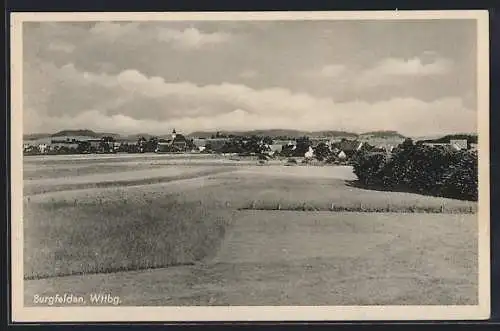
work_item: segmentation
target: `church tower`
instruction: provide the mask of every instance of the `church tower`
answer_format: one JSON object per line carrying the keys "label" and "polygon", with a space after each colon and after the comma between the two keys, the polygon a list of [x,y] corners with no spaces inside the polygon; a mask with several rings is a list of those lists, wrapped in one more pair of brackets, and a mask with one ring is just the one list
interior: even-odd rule
{"label": "church tower", "polygon": [[172,140],[175,140],[176,136],[176,132],[175,129],[173,129],[172,134]]}

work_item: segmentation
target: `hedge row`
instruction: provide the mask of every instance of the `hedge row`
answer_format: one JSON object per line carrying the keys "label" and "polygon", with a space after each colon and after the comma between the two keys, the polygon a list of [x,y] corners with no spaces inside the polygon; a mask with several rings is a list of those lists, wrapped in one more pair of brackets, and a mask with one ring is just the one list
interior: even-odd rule
{"label": "hedge row", "polygon": [[365,152],[357,154],[352,161],[354,171],[361,183],[366,186],[373,186],[387,190],[399,190],[452,198],[477,201],[478,195],[478,163],[477,152],[468,150],[453,151],[443,147],[436,147],[418,144],[408,141],[400,145],[391,154]]}

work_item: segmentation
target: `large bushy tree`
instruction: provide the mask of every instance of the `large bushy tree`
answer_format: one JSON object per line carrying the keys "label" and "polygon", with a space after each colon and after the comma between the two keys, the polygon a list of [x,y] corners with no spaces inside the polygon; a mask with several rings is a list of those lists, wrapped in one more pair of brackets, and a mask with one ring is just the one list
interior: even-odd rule
{"label": "large bushy tree", "polygon": [[478,165],[477,152],[468,150],[456,151],[444,147],[415,144],[411,141],[407,140],[396,148],[391,154],[366,152],[358,154],[353,161],[354,171],[361,183],[365,185],[376,185],[391,190],[406,190],[425,194],[471,200],[477,200],[478,180]]}
{"label": "large bushy tree", "polygon": [[323,142],[320,142],[314,149],[314,153],[316,157],[319,161],[322,161],[327,158],[330,154],[330,150],[327,144]]}
{"label": "large bushy tree", "polygon": [[301,137],[296,140],[296,147],[294,151],[293,152],[293,156],[304,156],[304,154],[310,149],[308,148],[312,146],[312,143],[309,138],[310,137],[305,136],[303,137]]}

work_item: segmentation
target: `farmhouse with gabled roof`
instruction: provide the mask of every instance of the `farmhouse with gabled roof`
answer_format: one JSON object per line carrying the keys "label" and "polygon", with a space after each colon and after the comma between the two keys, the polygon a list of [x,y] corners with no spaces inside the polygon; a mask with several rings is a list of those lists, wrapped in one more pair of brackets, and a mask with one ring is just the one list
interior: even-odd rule
{"label": "farmhouse with gabled roof", "polygon": [[158,143],[156,150],[157,153],[166,152],[182,152],[186,151],[190,149],[192,144],[188,140],[184,135],[177,133],[175,129],[173,129],[171,137],[172,138],[165,141],[159,142]]}

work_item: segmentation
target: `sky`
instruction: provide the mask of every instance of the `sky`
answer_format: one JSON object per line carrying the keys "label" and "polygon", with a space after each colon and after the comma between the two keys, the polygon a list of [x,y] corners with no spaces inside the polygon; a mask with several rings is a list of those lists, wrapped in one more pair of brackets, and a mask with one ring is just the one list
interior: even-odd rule
{"label": "sky", "polygon": [[89,129],[100,132],[167,134],[174,128],[179,132],[264,129],[335,130],[362,132],[378,130],[395,130],[409,136],[419,136],[476,131],[477,77],[476,20],[380,21],[327,20],[323,21],[181,21],[159,22],[24,22],[23,27],[23,67],[24,133],[54,132],[65,129]]}

